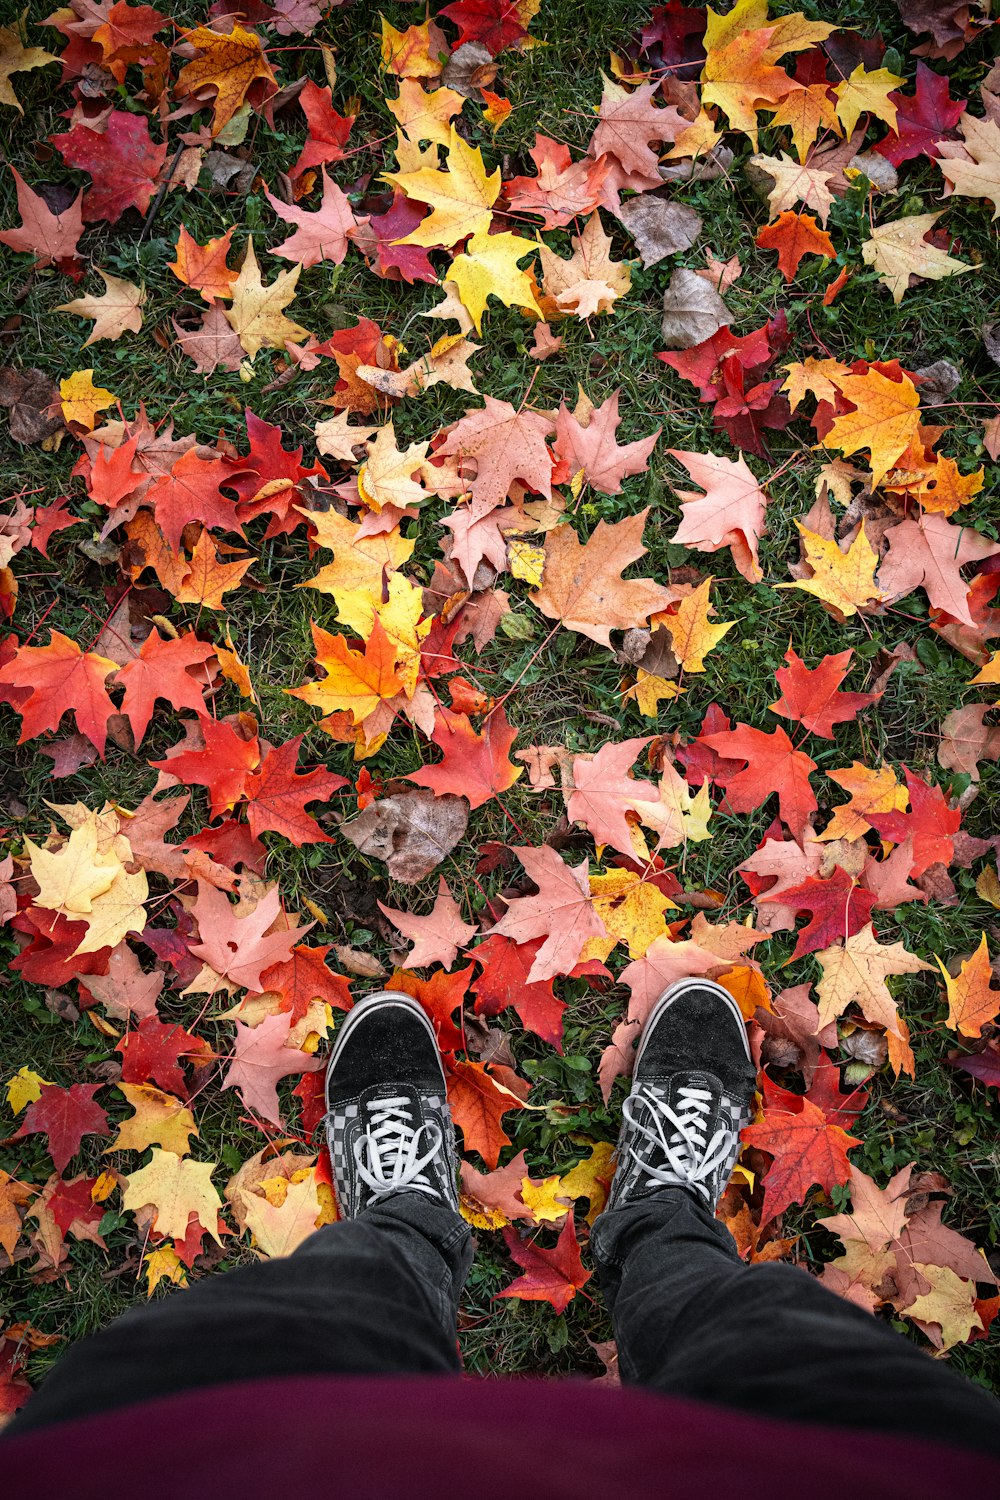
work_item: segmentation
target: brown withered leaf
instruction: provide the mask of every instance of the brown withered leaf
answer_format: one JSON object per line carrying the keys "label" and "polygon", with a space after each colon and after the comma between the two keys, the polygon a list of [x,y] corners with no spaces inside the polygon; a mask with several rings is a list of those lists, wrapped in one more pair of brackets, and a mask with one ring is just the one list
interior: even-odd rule
{"label": "brown withered leaf", "polygon": [[449,854],[465,833],[470,809],[466,798],[450,794],[437,796],[424,788],[377,799],[350,823],[342,826],[341,833],[362,853],[384,861],[391,877],[405,884],[414,884],[428,874]]}

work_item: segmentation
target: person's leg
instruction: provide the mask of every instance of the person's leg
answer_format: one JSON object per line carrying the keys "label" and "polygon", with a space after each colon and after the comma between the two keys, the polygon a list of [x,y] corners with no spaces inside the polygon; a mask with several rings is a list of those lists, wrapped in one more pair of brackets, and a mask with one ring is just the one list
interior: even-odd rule
{"label": "person's leg", "polygon": [[439,1055],[432,1029],[417,1004],[406,996],[373,996],[353,1011],[338,1036],[328,1072],[328,1127],[337,1197],[344,1219],[315,1233],[292,1255],[210,1277],[151,1306],[131,1311],[105,1330],[69,1350],[9,1428],[11,1434],[195,1387],[283,1374],[445,1373],[457,1370],[457,1303],[472,1257],[470,1229],[458,1213],[454,1146]]}
{"label": "person's leg", "polygon": [[864,1311],[834,1294],[801,1269],[780,1263],[744,1266],[727,1229],[714,1218],[713,1209],[732,1167],[753,1090],[743,1028],[722,988],[701,981],[676,988],[652,1013],[641,1041],[608,1210],[595,1222],[592,1246],[618,1343],[622,1379],[673,1394],[789,1419],[902,1433],[1000,1453],[1000,1403]]}

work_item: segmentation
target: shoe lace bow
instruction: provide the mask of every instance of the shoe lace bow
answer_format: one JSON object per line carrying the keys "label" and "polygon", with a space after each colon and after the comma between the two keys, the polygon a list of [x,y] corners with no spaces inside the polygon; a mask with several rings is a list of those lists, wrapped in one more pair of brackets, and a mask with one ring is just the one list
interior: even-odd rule
{"label": "shoe lace bow", "polygon": [[[358,1173],[377,1199],[405,1188],[433,1194],[437,1191],[425,1170],[442,1146],[443,1138],[440,1127],[434,1122],[413,1123],[413,1102],[405,1096],[378,1099],[370,1105],[368,1130],[354,1142],[354,1157]],[[421,1153],[422,1143],[429,1143]]]}
{"label": "shoe lace bow", "polygon": [[[685,1085],[679,1088],[674,1109],[659,1090],[647,1089],[631,1096],[625,1101],[623,1113],[641,1139],[628,1150],[653,1185],[689,1185],[702,1196],[708,1197],[707,1182],[722,1165],[731,1159],[738,1144],[738,1133],[727,1124],[720,1124],[709,1137],[714,1095],[709,1088]],[[650,1123],[636,1116],[641,1108]]]}

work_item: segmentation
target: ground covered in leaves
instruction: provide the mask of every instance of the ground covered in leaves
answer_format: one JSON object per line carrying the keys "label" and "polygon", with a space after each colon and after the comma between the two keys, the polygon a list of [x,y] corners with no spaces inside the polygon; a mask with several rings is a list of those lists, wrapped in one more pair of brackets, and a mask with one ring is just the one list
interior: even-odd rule
{"label": "ground covered in leaves", "polygon": [[463,1206],[480,1243],[462,1312],[462,1351],[474,1371],[613,1371],[610,1328],[590,1273],[586,1239],[604,1198],[633,1041],[653,999],[677,975],[712,974],[739,999],[761,1069],[759,1108],[721,1212],[747,1259],[787,1257],[988,1385],[999,1268],[996,818],[1000,589],[995,211],[1000,211],[1000,82],[982,5],[739,2],[731,8],[457,0],[426,21],[410,7],[276,0],[157,9],[120,0],[76,0],[50,18],[38,3],[0,27],[0,419],[5,499],[0,519],[0,922],[2,1067],[0,1412],[15,1410],[63,1347],[125,1308],[257,1255],[284,1255],[336,1213],[321,1135],[322,1058],[351,1001],[386,979],[419,997],[438,1028],[463,1155]]}

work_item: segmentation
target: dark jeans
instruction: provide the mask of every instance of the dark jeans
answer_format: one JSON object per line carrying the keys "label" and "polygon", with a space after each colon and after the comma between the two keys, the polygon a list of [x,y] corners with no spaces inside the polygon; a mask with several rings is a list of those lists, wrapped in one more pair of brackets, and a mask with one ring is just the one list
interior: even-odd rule
{"label": "dark jeans", "polygon": [[[727,1230],[686,1190],[669,1188],[652,1200],[607,1214],[596,1222],[591,1245],[615,1328],[623,1381],[672,1394],[785,1419],[911,1435],[1000,1454],[1000,1403],[869,1315],[831,1293],[805,1272],[784,1264],[743,1265]],[[457,1304],[473,1253],[465,1221],[418,1193],[407,1193],[315,1234],[293,1255],[213,1276],[148,1307],[132,1310],[107,1329],[71,1348],[8,1429],[12,1434],[195,1387],[286,1374],[386,1374],[455,1372],[459,1367],[456,1337]]]}

